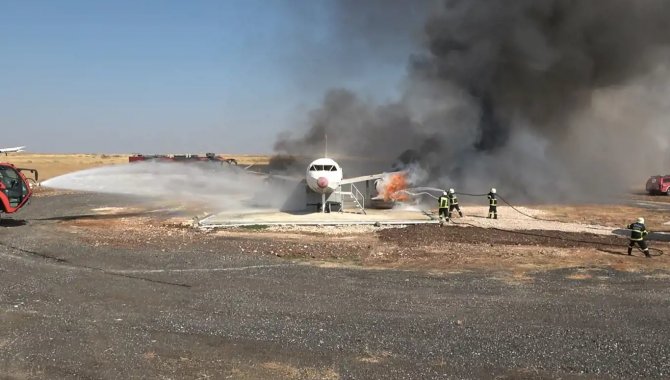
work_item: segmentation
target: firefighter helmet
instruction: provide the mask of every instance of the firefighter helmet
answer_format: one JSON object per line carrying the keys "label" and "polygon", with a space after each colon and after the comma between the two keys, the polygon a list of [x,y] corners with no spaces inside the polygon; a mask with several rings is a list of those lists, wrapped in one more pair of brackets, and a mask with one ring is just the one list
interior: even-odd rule
{"label": "firefighter helmet", "polygon": [[639,217],[637,220],[637,223],[644,224],[645,222],[644,218],[643,217]]}
{"label": "firefighter helmet", "polygon": [[455,192],[453,188],[450,188],[448,192],[452,194],[456,193]]}
{"label": "firefighter helmet", "polygon": [[491,193],[495,194],[496,193],[496,189],[495,188],[491,188]]}

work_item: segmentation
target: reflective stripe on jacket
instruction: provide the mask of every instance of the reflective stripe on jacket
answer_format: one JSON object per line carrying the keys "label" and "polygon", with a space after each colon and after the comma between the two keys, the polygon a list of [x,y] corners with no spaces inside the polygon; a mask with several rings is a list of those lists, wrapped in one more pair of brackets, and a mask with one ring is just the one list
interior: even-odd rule
{"label": "reflective stripe on jacket", "polygon": [[494,194],[490,193],[488,196],[489,201],[489,205],[492,206],[497,206],[497,199],[496,199]]}
{"label": "reflective stripe on jacket", "polygon": [[439,207],[440,208],[445,208],[449,207],[449,201],[448,197],[444,196],[441,196],[438,201]]}
{"label": "reflective stripe on jacket", "polygon": [[642,241],[644,238],[648,233],[644,224],[638,223],[632,223],[634,224],[630,224],[627,228],[631,230],[631,235],[630,240],[637,241]]}
{"label": "reflective stripe on jacket", "polygon": [[450,205],[456,205],[458,204],[458,200],[456,196],[452,194],[451,194],[447,197],[449,197],[449,201]]}

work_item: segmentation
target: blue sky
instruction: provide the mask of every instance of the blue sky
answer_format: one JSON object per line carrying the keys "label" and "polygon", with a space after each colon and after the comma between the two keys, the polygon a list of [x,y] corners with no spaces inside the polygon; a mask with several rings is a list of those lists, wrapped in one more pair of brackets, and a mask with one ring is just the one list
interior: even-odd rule
{"label": "blue sky", "polygon": [[262,153],[271,152],[277,132],[305,124],[308,111],[318,105],[327,89],[333,87],[351,88],[365,96],[384,99],[397,95],[407,59],[407,52],[375,58],[374,54],[367,55],[357,41],[338,43],[337,30],[342,27],[332,20],[332,1],[286,0],[170,1],[166,0],[68,1],[0,0],[0,127],[4,131],[0,146],[28,145],[32,152],[195,152]]}

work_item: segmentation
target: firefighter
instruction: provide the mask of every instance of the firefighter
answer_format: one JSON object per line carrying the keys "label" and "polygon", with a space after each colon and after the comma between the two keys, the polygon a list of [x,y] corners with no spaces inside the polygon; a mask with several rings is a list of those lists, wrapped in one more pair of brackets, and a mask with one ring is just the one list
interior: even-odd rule
{"label": "firefighter", "polygon": [[453,188],[450,188],[448,192],[449,204],[449,210],[448,217],[451,218],[453,210],[459,211],[458,212],[460,217],[464,217],[460,209],[460,207],[458,203],[458,199]]}
{"label": "firefighter", "polygon": [[489,218],[497,219],[497,205],[496,190],[495,188],[491,188],[490,192],[488,193],[489,207],[488,218],[491,219]]}
{"label": "firefighter", "polygon": [[628,248],[628,255],[632,255],[632,250],[636,243],[647,258],[651,257],[645,238],[648,233],[645,226],[645,221],[643,217],[639,217],[636,222],[629,225],[627,227],[631,232]]}
{"label": "firefighter", "polygon": [[443,193],[438,199],[438,213],[441,224],[445,222],[445,221],[449,221],[449,198],[446,191],[443,191]]}

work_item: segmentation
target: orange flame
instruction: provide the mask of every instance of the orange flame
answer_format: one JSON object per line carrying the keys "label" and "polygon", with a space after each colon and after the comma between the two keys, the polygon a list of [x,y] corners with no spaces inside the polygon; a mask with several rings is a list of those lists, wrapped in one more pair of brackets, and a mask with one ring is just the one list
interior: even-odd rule
{"label": "orange flame", "polygon": [[405,201],[409,199],[408,194],[401,191],[407,189],[407,179],[405,173],[393,173],[388,176],[384,181],[383,194],[385,201]]}

